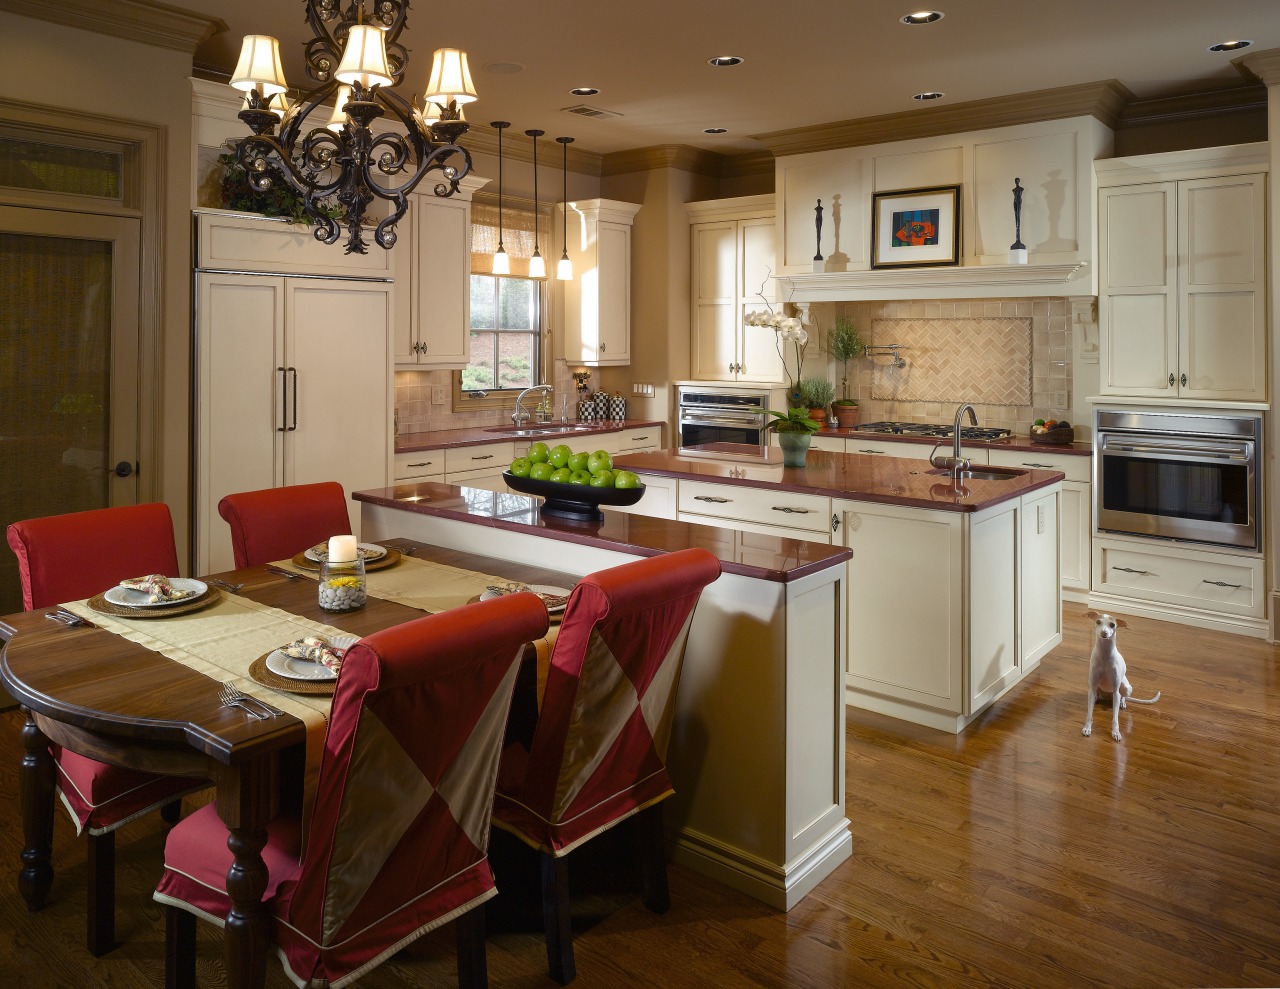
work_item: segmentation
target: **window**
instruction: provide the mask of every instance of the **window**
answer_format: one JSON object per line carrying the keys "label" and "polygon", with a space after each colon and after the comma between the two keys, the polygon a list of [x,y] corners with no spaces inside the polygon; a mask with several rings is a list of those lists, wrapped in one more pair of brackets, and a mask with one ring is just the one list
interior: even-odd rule
{"label": "window", "polygon": [[468,364],[462,373],[462,391],[521,389],[540,382],[541,298],[542,282],[537,280],[472,273],[470,292],[470,355]]}

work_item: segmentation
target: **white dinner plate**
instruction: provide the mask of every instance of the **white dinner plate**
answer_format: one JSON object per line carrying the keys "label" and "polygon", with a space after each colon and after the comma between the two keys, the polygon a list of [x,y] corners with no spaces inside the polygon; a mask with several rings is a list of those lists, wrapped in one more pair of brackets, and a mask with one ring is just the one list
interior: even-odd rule
{"label": "white dinner plate", "polygon": [[[338,674],[321,664],[292,657],[278,649],[271,652],[267,657],[265,663],[266,668],[277,675],[290,679],[309,681],[327,681],[336,679]],[[330,636],[329,641],[334,648],[347,649],[358,640],[358,635]]]}
{"label": "white dinner plate", "polygon": [[[527,589],[544,598],[551,597],[566,597],[570,594],[571,589],[550,585],[527,585]],[[481,601],[491,600],[502,595],[490,590],[486,590],[480,596]],[[548,608],[548,613],[555,614],[565,609],[567,601]]]}
{"label": "white dinner plate", "polygon": [[[381,558],[386,555],[386,549],[380,545],[368,543],[358,543],[358,553],[367,561],[373,561]],[[315,562],[323,562],[327,560],[328,552],[327,544],[319,544],[308,549],[303,553],[306,558]]]}
{"label": "white dinner plate", "polygon": [[175,600],[156,602],[149,602],[147,592],[125,588],[117,585],[104,592],[103,597],[107,602],[118,606],[134,608],[162,608],[190,602],[206,593],[208,588],[204,582],[190,578],[170,577],[170,585],[176,590],[187,590],[194,593]]}

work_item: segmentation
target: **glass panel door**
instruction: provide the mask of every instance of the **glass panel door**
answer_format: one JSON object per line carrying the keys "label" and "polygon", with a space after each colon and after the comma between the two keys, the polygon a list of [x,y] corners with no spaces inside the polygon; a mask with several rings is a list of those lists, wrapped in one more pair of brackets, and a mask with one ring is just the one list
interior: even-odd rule
{"label": "glass panel door", "polygon": [[[136,466],[138,434],[138,220],[46,210],[0,207],[0,512],[0,530],[17,520],[137,502]],[[22,609],[16,557],[6,548],[0,552],[0,615]]]}

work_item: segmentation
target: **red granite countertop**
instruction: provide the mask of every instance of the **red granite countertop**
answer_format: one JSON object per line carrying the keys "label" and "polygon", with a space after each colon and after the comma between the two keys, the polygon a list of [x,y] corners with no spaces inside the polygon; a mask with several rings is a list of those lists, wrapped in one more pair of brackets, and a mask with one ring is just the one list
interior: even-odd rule
{"label": "red granite countertop", "polygon": [[[715,459],[705,456],[681,456],[671,451],[626,454],[614,457],[614,466],[641,473],[751,487],[767,488],[912,507],[968,512],[980,510],[1065,479],[1065,474],[1053,470],[993,468],[1012,477],[1007,480],[968,479],[957,485],[945,471],[935,472],[927,460],[859,454],[844,454],[810,449],[804,468],[787,469],[780,462],[766,463]],[[701,448],[708,453],[732,454],[739,448],[732,444],[714,444]]]}
{"label": "red granite countertop", "polygon": [[[1076,441],[1070,444],[1033,443],[1027,436],[1013,436],[1004,439],[988,440],[964,440],[962,445],[973,448],[984,447],[1017,451],[1036,451],[1081,456],[1092,456],[1092,441]],[[925,437],[909,435],[862,431],[855,427],[849,428],[823,428],[813,435],[872,440],[913,443],[931,447],[938,444],[949,447],[953,441],[949,438]]]}
{"label": "red granite countertop", "polygon": [[505,530],[538,533],[562,541],[604,548],[638,556],[652,556],[696,546],[716,554],[724,571],[763,580],[786,583],[846,562],[853,555],[848,548],[776,536],[742,533],[735,530],[605,510],[603,522],[582,521],[542,515],[540,498],[508,492],[500,493],[427,481],[352,493],[358,502]]}
{"label": "red granite countertop", "polygon": [[[399,453],[462,447],[513,440],[530,443],[540,441],[553,445],[560,442],[571,442],[564,437],[580,437],[621,431],[626,429],[665,426],[663,421],[628,419],[620,421],[613,420],[585,423],[571,422],[576,428],[562,432],[553,432],[535,436],[513,436],[513,427],[474,427],[401,433],[395,439],[395,452]],[[532,424],[527,428],[552,427],[562,425],[559,421],[543,424]]]}

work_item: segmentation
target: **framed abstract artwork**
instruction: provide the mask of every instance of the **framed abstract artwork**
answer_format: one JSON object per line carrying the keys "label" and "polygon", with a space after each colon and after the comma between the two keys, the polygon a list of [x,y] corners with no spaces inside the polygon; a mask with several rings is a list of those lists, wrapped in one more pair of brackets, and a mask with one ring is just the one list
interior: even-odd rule
{"label": "framed abstract artwork", "polygon": [[873,193],[871,267],[875,269],[887,268],[958,265],[960,258],[960,185]]}

